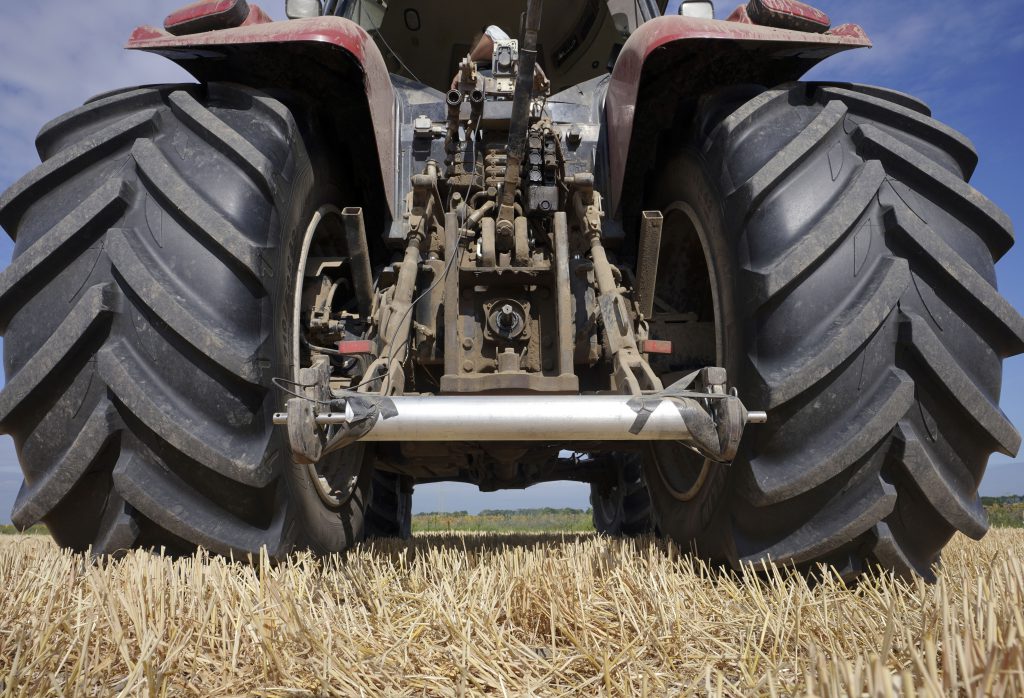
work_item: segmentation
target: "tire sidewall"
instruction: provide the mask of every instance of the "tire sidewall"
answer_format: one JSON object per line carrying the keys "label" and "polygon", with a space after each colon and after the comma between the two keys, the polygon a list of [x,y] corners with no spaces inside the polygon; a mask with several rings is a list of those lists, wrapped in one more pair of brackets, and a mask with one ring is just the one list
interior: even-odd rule
{"label": "tire sidewall", "polygon": [[[372,468],[368,450],[360,443],[325,457],[330,458],[355,457],[362,461],[357,482],[349,498],[336,509],[326,505],[312,482],[306,465],[293,459],[285,428],[276,427],[271,448],[283,455],[278,456],[283,468],[284,494],[288,499],[290,513],[286,536],[291,547],[306,547],[320,554],[343,551],[363,538],[363,517],[369,494]],[[295,374],[297,357],[293,356],[292,339],[294,331],[293,304],[305,231],[314,215],[324,204],[337,202],[342,195],[321,172],[324,168],[315,166],[308,159],[300,158],[290,191],[283,199],[288,204],[282,210],[281,238],[277,247],[278,272],[272,300],[276,375],[291,381]],[[278,387],[274,387],[278,405],[283,407],[291,396]],[[308,152],[317,152],[315,143]]]}
{"label": "tire sidewall", "polygon": [[[730,385],[738,387],[741,399],[744,393],[744,341],[737,299],[738,260],[733,237],[728,233],[721,195],[709,174],[709,168],[701,155],[687,148],[665,165],[655,197],[655,208],[662,211],[668,220],[672,213],[687,216],[697,232],[704,252],[713,294],[718,364],[726,369]],[[664,484],[672,481],[671,464],[684,453],[683,445],[670,444],[652,444],[644,460],[644,472],[660,530],[680,543],[693,545],[700,554],[722,561],[735,559],[733,547],[721,532],[728,530],[727,495],[738,463],[744,458],[742,449],[732,465],[711,463],[704,483],[690,501],[678,501]]]}

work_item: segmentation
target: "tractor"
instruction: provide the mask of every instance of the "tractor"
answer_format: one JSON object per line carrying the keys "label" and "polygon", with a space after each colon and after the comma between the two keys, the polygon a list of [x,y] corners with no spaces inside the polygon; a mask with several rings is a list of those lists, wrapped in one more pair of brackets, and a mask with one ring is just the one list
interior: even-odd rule
{"label": "tractor", "polygon": [[200,0],[134,32],[126,48],[163,55],[194,75],[195,83],[112,90],[45,125],[35,141],[42,163],[0,196],[0,223],[15,242],[12,262],[0,276],[0,313],[6,384],[0,396],[0,428],[13,437],[25,478],[11,517],[21,528],[43,521],[59,545],[101,556],[137,548],[283,559],[297,549],[336,554],[369,537],[409,537],[414,486],[456,480],[490,491],[558,480],[589,482],[595,527],[604,535],[660,535],[716,565],[735,568],[772,561],[812,575],[823,564],[850,581],[873,567],[930,579],[942,548],[957,530],[978,539],[988,526],[977,488],[991,452],[1016,455],[1021,437],[998,406],[1003,359],[1024,351],[1024,320],[997,290],[994,264],[1014,243],[1009,217],[968,184],[978,159],[969,139],[936,120],[921,100],[880,86],[800,80],[818,62],[843,51],[871,47],[866,32],[796,0],[750,0],[719,20],[712,2],[688,0],[666,16],[666,0],[515,0],[427,3],[410,0],[288,0],[284,22],[245,0]]}

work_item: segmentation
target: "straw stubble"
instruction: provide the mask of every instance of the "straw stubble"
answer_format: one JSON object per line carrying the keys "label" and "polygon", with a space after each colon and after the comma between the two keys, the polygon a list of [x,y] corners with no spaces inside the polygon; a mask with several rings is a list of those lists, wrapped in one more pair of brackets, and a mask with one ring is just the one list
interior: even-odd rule
{"label": "straw stubble", "polygon": [[317,560],[304,554],[283,565],[238,563],[202,553],[182,560],[134,551],[115,561],[90,562],[39,537],[0,536],[0,692],[4,695],[529,695],[843,695],[1024,694],[1024,568],[1024,530],[995,529],[979,544],[958,536],[946,551],[937,584],[909,583],[878,573],[853,589],[829,573],[813,586],[784,570],[723,575],[652,539],[612,540],[589,534],[544,535],[422,534],[409,545],[396,541],[363,546],[341,559]]}

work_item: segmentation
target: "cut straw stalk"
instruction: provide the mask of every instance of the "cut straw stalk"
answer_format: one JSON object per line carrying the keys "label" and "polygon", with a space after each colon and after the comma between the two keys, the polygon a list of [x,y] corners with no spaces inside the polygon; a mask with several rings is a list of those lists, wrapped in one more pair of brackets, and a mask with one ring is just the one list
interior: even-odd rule
{"label": "cut straw stalk", "polygon": [[937,584],[908,583],[883,575],[871,576],[853,590],[828,573],[814,586],[787,571],[721,573],[651,539],[612,540],[589,534],[544,535],[436,534],[417,536],[410,545],[391,540],[357,548],[344,561],[299,555],[285,565],[236,563],[204,553],[177,560],[141,552],[94,563],[38,537],[0,536],[0,695],[186,695],[405,694],[449,696],[486,694],[661,695],[680,693],[852,695],[1024,694],[1024,530],[994,529],[980,544],[959,537],[946,549]]}

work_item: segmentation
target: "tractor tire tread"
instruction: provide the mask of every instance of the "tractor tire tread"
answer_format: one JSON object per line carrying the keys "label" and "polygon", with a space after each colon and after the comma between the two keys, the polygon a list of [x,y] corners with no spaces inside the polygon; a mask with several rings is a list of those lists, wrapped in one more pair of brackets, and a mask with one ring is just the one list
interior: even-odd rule
{"label": "tractor tire tread", "polygon": [[[264,547],[272,558],[285,554],[303,537],[290,512],[282,470],[285,462],[269,417],[277,398],[270,382],[270,356],[263,357],[271,329],[272,246],[279,244],[275,227],[293,211],[281,209],[313,184],[303,135],[287,107],[265,94],[239,85],[160,85],[109,93],[43,126],[36,143],[44,162],[0,195],[0,222],[16,243],[12,263],[0,276],[0,327],[4,332],[6,385],[0,395],[0,429],[14,436],[26,481],[15,503],[13,519],[20,528],[44,521],[59,544],[103,555],[139,545],[186,552],[198,545],[222,554],[255,555]],[[202,290],[208,278],[215,292]]]}
{"label": "tractor tire tread", "polygon": [[[990,453],[1017,454],[1022,438],[999,407],[1001,360],[1024,351],[1024,319],[996,289],[994,264],[1014,243],[1009,216],[967,182],[976,165],[977,155],[969,139],[933,119],[923,102],[882,88],[836,83],[794,83],[767,90],[752,98],[749,88],[734,88],[735,108],[715,125],[706,114],[695,114],[696,146],[667,156],[666,167],[703,167],[709,188],[723,205],[718,211],[734,264],[735,326],[743,344],[731,373],[748,408],[768,410],[768,424],[750,430],[724,484],[715,487],[714,509],[691,514],[660,493],[655,498],[662,532],[734,566],[771,559],[806,569],[833,560],[853,576],[878,564],[900,575],[930,578],[941,549],[956,530],[979,539],[989,524],[977,490]],[[692,193],[668,180],[659,195],[664,206]],[[725,112],[725,94],[707,108]]]}
{"label": "tractor tire tread", "polygon": [[391,538],[408,539],[411,535],[411,512],[412,488],[408,478],[395,473],[375,469],[373,476],[369,501],[366,512],[364,533],[367,539],[382,538]]}

